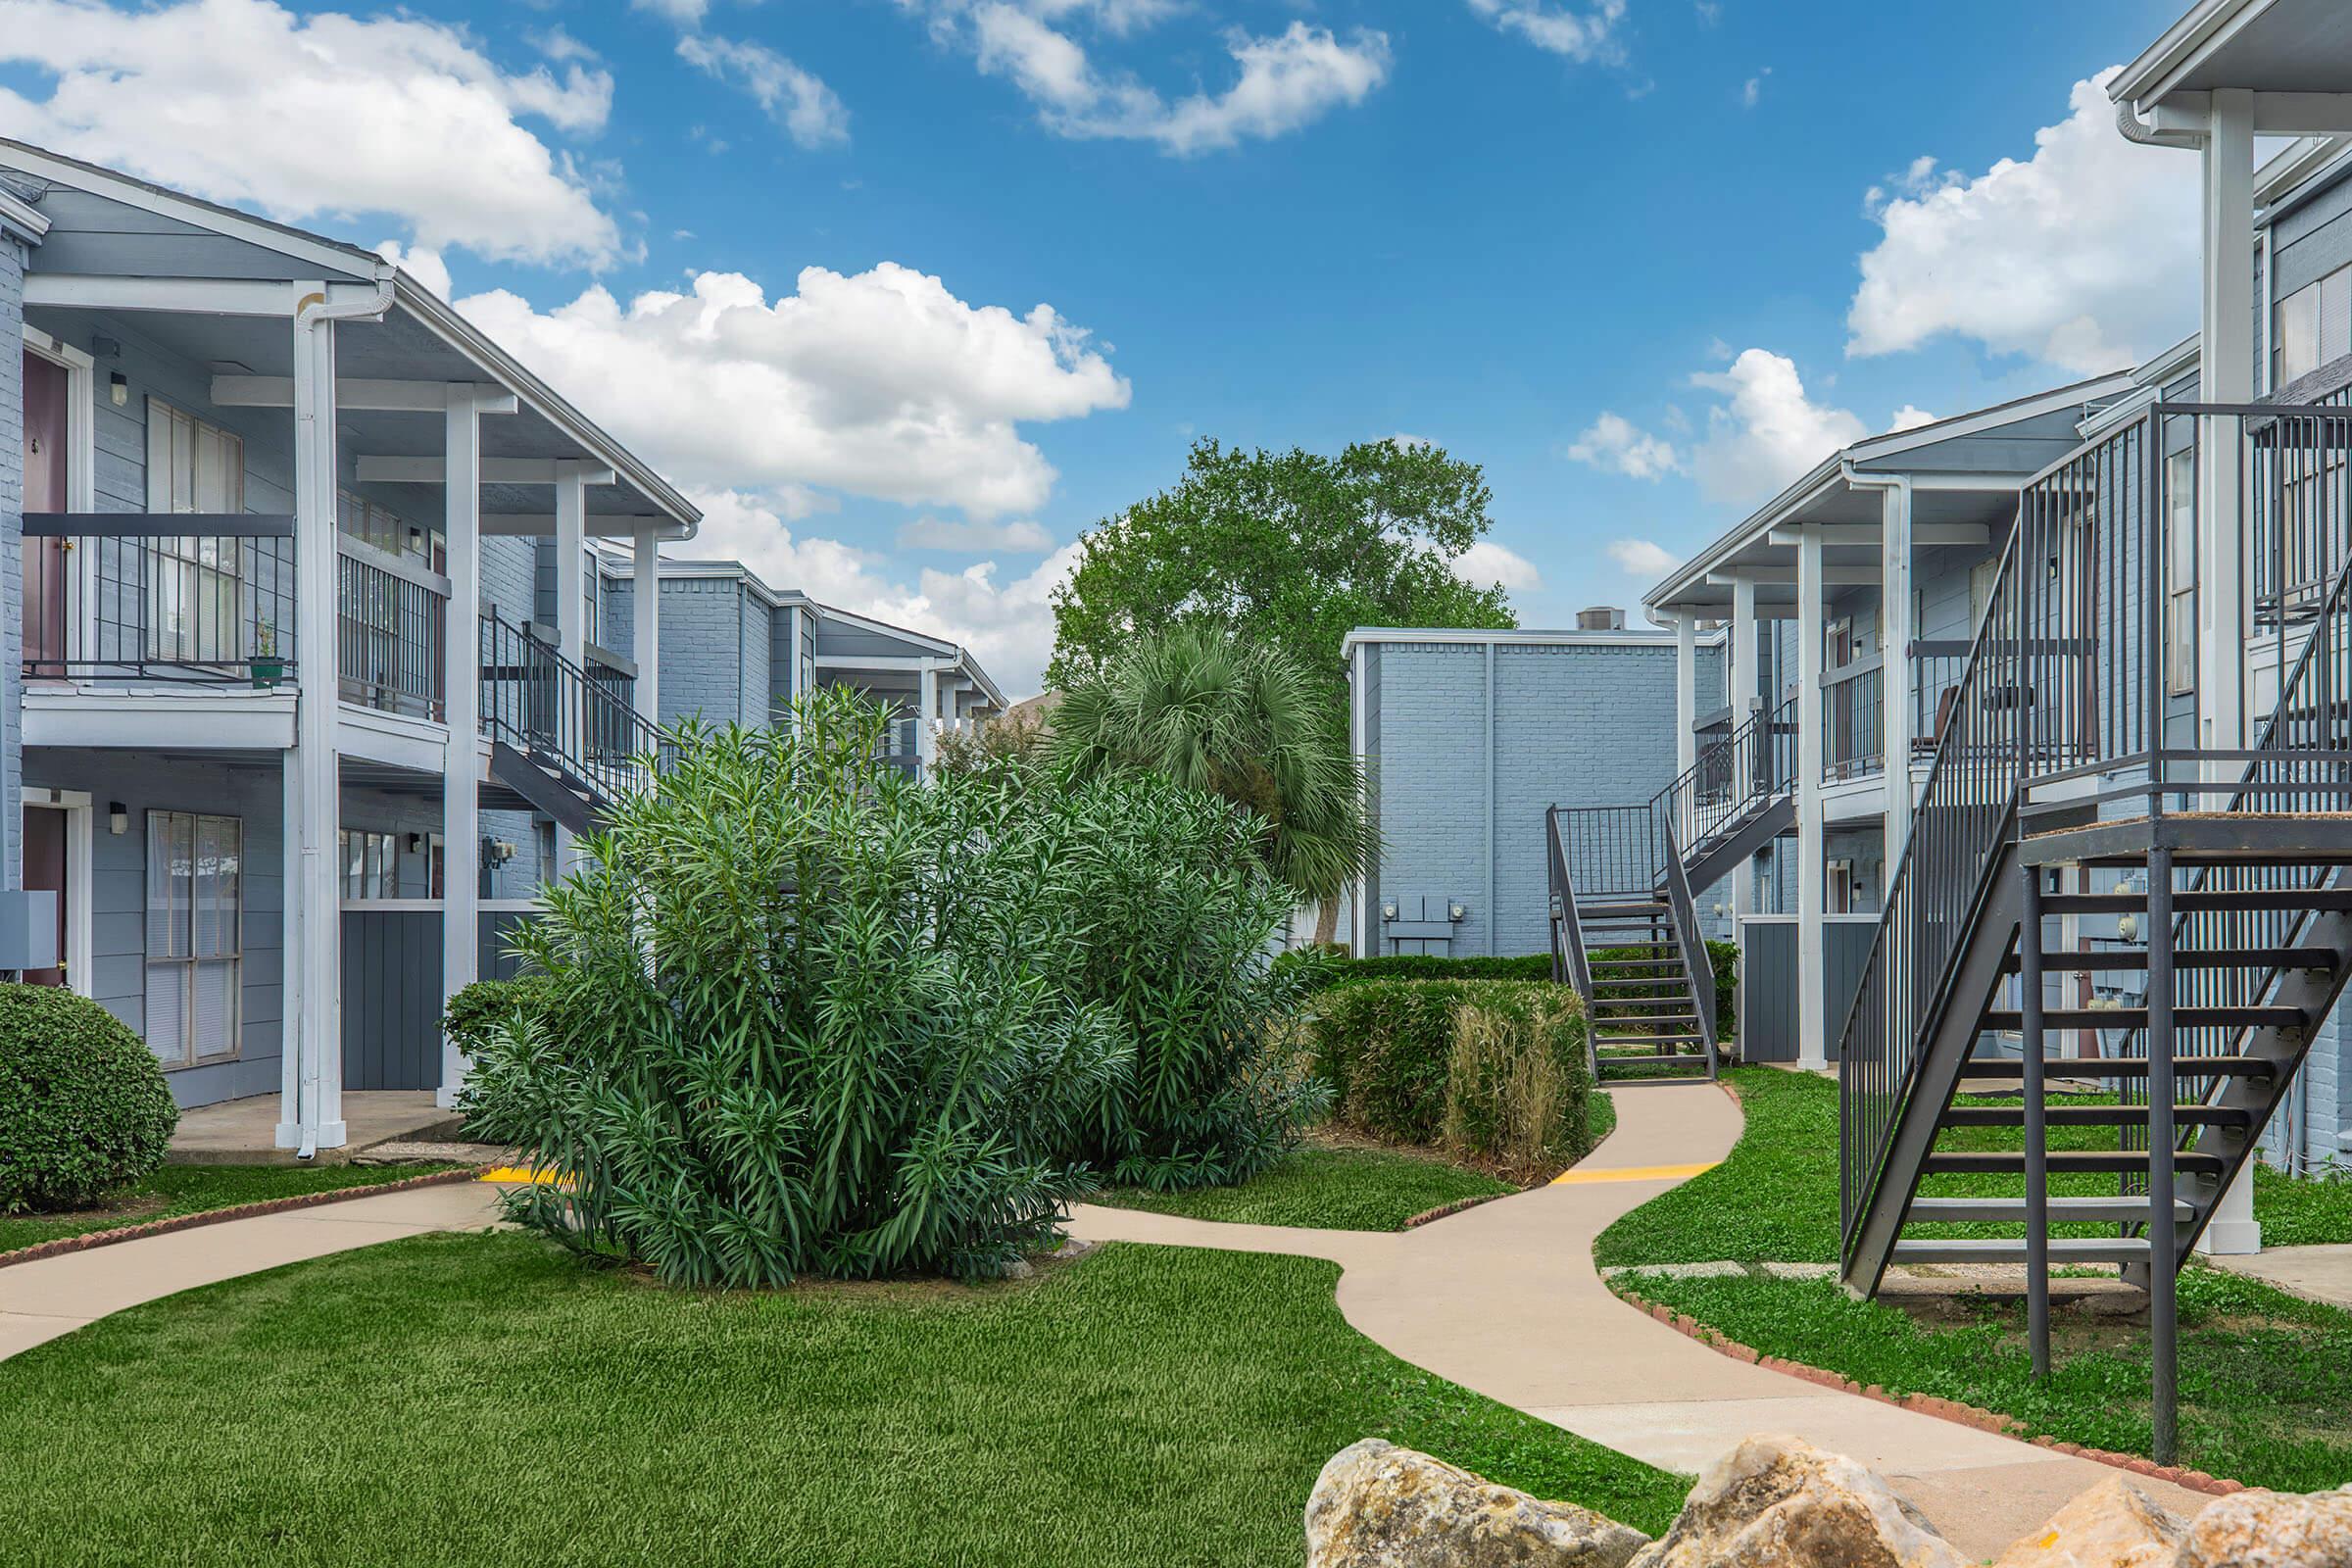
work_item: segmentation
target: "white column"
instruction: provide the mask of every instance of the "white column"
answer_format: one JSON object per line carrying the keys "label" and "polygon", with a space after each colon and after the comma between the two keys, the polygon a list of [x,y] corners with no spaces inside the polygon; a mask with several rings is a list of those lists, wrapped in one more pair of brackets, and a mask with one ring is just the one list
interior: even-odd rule
{"label": "white column", "polygon": [[[337,618],[335,322],[309,319],[297,313],[293,329],[298,700],[296,732],[299,865],[286,899],[294,910],[287,934],[286,969],[299,969],[300,1012],[289,1016],[304,1082],[297,1147],[337,1148],[347,1140],[341,1109],[340,956],[338,853],[339,782],[335,738],[339,702]],[[325,292],[323,283],[295,284],[296,299]]]}
{"label": "white column", "polygon": [[[2252,249],[2253,94],[2246,89],[2216,89],[2211,96],[2211,120],[2202,157],[2203,268],[2201,305],[2200,398],[2208,403],[2245,403],[2253,396],[2254,289]],[[2239,420],[2217,416],[2200,420],[2198,581],[2200,740],[2206,749],[2234,750],[2246,745],[2247,622],[2244,580],[2245,539]],[[2198,1245],[2201,1250],[2226,1254],[2259,1251],[2262,1232],[2253,1212],[2251,1161],[2222,1199]],[[2241,763],[2209,762],[2207,776],[2225,782],[2237,778]]]}
{"label": "white column", "polygon": [[1897,481],[1882,490],[1883,523],[1882,592],[1884,634],[1882,653],[1882,734],[1886,788],[1885,842],[1882,893],[1890,885],[1909,834],[1914,803],[1910,764],[1913,743],[1913,686],[1918,670],[1910,649],[1914,639],[1912,574],[1912,494],[1908,481]]}
{"label": "white column", "polygon": [[[473,387],[453,385],[448,390],[445,431],[445,528],[451,595],[444,642],[446,702],[449,735],[444,765],[443,987],[445,1000],[477,977],[480,831],[478,810],[481,764],[479,757],[480,470],[479,407]],[[450,1106],[466,1074],[467,1062],[456,1043],[444,1037],[437,1105]]]}
{"label": "white column", "polygon": [[[556,620],[559,654],[577,670],[585,667],[583,610],[584,590],[585,482],[580,465],[560,464],[555,487]],[[574,862],[573,835],[561,821],[555,827],[556,878],[570,873]],[[572,743],[585,746],[585,713],[566,714],[574,726]]]}
{"label": "white column", "polygon": [[[1741,576],[1734,581],[1732,628],[1729,640],[1731,721],[1735,730],[1763,711],[1761,656],[1756,615],[1756,589],[1753,581]],[[1732,873],[1735,933],[1744,945],[1744,926],[1739,923],[1753,911],[1753,859],[1742,861]],[[1756,763],[1768,763],[1772,742],[1770,737],[1759,735]],[[1743,779],[1737,785],[1743,793],[1747,785]]]}
{"label": "white column", "polygon": [[1821,535],[1816,529],[1803,529],[1798,544],[1797,755],[1798,1063],[1803,1067],[1826,1066],[1828,1049],[1824,922],[1826,886],[1825,818],[1822,782],[1825,752],[1824,719],[1820,679],[1824,662],[1825,593]]}
{"label": "white column", "polygon": [[634,692],[638,713],[650,725],[660,728],[659,676],[659,536],[653,529],[639,530],[634,541],[632,610],[633,659],[637,668]]}
{"label": "white column", "polygon": [[296,959],[298,933],[305,929],[300,909],[303,882],[301,813],[303,808],[301,752],[295,747],[281,752],[281,983],[280,1011],[281,1049],[281,1109],[273,1140],[278,1149],[299,1149],[306,1120],[304,1105],[306,1053],[299,1047],[302,1015],[302,964]]}
{"label": "white column", "polygon": [[1687,773],[1694,764],[1696,760],[1695,716],[1696,712],[1695,611],[1686,608],[1675,612],[1676,651],[1676,674],[1677,776]]}
{"label": "white column", "polygon": [[927,778],[931,774],[937,752],[936,722],[939,686],[937,661],[925,660],[920,666],[916,707],[917,724],[917,754],[921,774]]}

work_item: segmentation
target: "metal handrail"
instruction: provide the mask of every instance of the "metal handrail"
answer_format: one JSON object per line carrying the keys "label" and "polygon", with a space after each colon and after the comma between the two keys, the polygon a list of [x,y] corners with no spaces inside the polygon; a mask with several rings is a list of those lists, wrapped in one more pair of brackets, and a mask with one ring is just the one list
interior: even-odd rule
{"label": "metal handrail", "polygon": [[1711,1079],[1719,1069],[1716,1025],[1717,990],[1709,952],[1703,933],[1699,930],[1694,903],[1669,818],[1661,821],[1665,853],[1664,880],[1679,951],[1684,961],[1705,1048],[1707,1073]]}
{"label": "metal handrail", "polygon": [[1795,789],[1797,698],[1788,698],[1777,708],[1754,713],[1723,739],[1702,750],[1692,763],[1652,798],[1651,810],[1674,825],[1675,837],[1689,855],[1698,854],[1720,831],[1743,821],[1754,808]]}
{"label": "metal handrail", "polygon": [[493,608],[480,614],[481,731],[569,774],[572,780],[608,798],[644,788],[672,761],[673,743],[606,683],[599,681],[517,623],[508,621]]}

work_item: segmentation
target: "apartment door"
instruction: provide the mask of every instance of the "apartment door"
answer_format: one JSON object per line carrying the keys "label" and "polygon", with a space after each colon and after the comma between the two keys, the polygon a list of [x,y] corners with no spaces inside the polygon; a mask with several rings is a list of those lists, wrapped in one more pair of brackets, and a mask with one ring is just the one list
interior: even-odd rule
{"label": "apartment door", "polygon": [[24,983],[64,987],[69,982],[64,960],[70,950],[68,811],[54,807],[26,806],[23,811],[24,886],[27,891],[49,891],[57,894],[57,952],[61,960],[56,967],[23,972]]}
{"label": "apartment door", "polygon": [[[69,440],[69,375],[67,368],[27,348],[23,352],[24,512],[64,513],[70,510]],[[63,538],[24,538],[23,656],[31,674],[62,674],[66,651],[67,589],[70,558]]]}

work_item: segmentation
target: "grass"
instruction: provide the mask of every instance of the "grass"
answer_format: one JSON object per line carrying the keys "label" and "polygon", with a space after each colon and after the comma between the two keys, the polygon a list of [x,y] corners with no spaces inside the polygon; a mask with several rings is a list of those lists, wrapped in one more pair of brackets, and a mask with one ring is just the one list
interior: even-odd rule
{"label": "grass", "polygon": [[[2030,1377],[2022,1301],[1939,1296],[1916,1314],[1891,1299],[1852,1301],[1833,1279],[1788,1281],[1757,1275],[1679,1280],[1651,1274],[1619,1281],[1754,1348],[1880,1386],[1898,1396],[1920,1392],[2012,1414],[2039,1434],[2099,1447],[2146,1454],[2152,1443],[2145,1320],[2061,1310],[2055,1332],[2055,1374],[2044,1384]],[[2219,1271],[2193,1267],[2180,1277],[2181,1462],[2253,1484],[2300,1491],[2342,1484],[2352,1473],[2352,1316]],[[1745,1067],[1727,1074],[1740,1091],[1747,1125],[1726,1162],[1622,1217],[1594,1245],[1602,1265],[1771,1260],[1832,1262],[1838,1258],[1837,1085],[1825,1078]],[[2352,1191],[2272,1176],[2256,1189],[2267,1237],[2327,1232],[2352,1218]],[[1935,1176],[1922,1191],[1947,1196],[2023,1193],[2020,1176]],[[1942,1135],[1944,1148],[2000,1147],[1997,1129],[1954,1129]],[[2054,1147],[2090,1147],[2113,1134],[2099,1129],[2053,1129]],[[2113,1177],[2080,1176],[2054,1191],[2113,1192]],[[1915,1234],[1999,1235],[1996,1226],[1947,1226]],[[2054,1234],[2097,1234],[2095,1227],[2054,1227]]]}
{"label": "grass", "polygon": [[[1944,1307],[1957,1321],[1923,1321],[1889,1300],[1854,1301],[1831,1279],[1789,1281],[1757,1276],[1678,1280],[1652,1274],[1617,1278],[1648,1299],[1677,1307],[1735,1341],[1805,1364],[1826,1367],[1897,1396],[1922,1393],[2010,1414],[2036,1434],[2117,1451],[2147,1454],[2152,1443],[2148,1343],[2144,1318],[2101,1319],[2063,1307],[2053,1320],[2053,1375],[2039,1384],[2031,1376],[2022,1300],[1970,1299]],[[2352,1476],[2352,1317],[2220,1271],[2192,1266],[2180,1281],[2180,1462],[2250,1484],[2297,1492],[2333,1488]]]}
{"label": "grass", "polygon": [[717,1561],[776,1564],[1297,1565],[1303,1504],[1320,1464],[1346,1444],[1379,1434],[1545,1496],[1574,1498],[1655,1534],[1673,1517],[1685,1484],[1399,1362],[1347,1326],[1332,1298],[1337,1267],[1317,1260],[1116,1246],[1019,1285],[808,1287],[781,1293],[676,1294],[582,1264],[531,1237],[497,1234],[416,1238],[227,1283],[123,1312],[0,1365],[0,1473],[9,1476],[0,1561],[338,1564]]}
{"label": "grass", "polygon": [[1162,1193],[1137,1188],[1111,1189],[1095,1200],[1109,1205],[1223,1222],[1373,1231],[1400,1231],[1409,1218],[1437,1206],[1466,1199],[1500,1196],[1520,1189],[1484,1173],[1422,1152],[1348,1145],[1299,1148],[1268,1171],[1239,1186]]}
{"label": "grass", "polygon": [[2324,1179],[2297,1179],[2265,1165],[2256,1168],[2256,1210],[2266,1246],[2284,1246],[2352,1243],[2352,1174]]}
{"label": "grass", "polygon": [[446,1164],[363,1165],[337,1164],[308,1166],[166,1164],[102,1206],[61,1213],[0,1215],[0,1253],[57,1239],[293,1196],[385,1184],[452,1167]]}

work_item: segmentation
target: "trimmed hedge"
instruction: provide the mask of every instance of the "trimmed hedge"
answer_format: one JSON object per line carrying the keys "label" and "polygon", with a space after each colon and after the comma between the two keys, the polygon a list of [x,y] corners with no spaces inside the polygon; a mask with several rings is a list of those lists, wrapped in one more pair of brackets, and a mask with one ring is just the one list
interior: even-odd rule
{"label": "trimmed hedge", "polygon": [[1572,991],[1546,982],[1373,979],[1334,988],[1320,998],[1309,1029],[1318,1072],[1332,1087],[1335,1119],[1355,1129],[1397,1142],[1444,1147],[1452,1152],[1528,1169],[1568,1164],[1590,1150],[1588,1103],[1591,1093],[1581,1004]]}
{"label": "trimmed hedge", "polygon": [[[1360,958],[1327,957],[1325,987],[1336,987],[1376,981],[1412,980],[1550,982],[1551,960],[1548,953],[1525,956],[1450,957],[1433,955],[1396,955]],[[1717,989],[1717,1038],[1727,1054],[1737,1038],[1737,945],[1733,942],[1709,940],[1707,946]],[[1297,956],[1286,952],[1282,961],[1305,961],[1305,950],[1297,950]]]}
{"label": "trimmed hedge", "polygon": [[58,987],[0,984],[0,1213],[83,1207],[117,1189],[147,1177],[161,1164],[177,1121],[177,1110],[157,1059],[141,1040],[102,1005]]}
{"label": "trimmed hedge", "polygon": [[490,1042],[494,1029],[516,1023],[526,1015],[553,1003],[555,990],[545,976],[530,976],[509,980],[485,979],[467,984],[448,1000],[443,1019],[443,1031],[471,1057]]}

